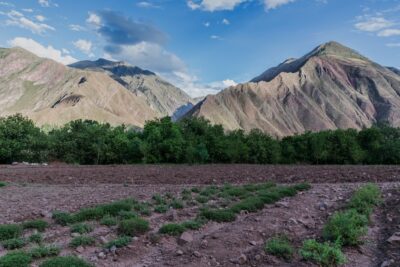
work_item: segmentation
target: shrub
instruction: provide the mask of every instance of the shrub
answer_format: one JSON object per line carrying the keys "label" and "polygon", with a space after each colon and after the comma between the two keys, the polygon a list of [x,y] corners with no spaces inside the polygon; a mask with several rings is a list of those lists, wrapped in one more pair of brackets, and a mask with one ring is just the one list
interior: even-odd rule
{"label": "shrub", "polygon": [[360,243],[360,239],[367,231],[366,225],[368,224],[368,220],[366,216],[360,214],[355,210],[350,210],[343,212],[338,212],[331,216],[328,221],[324,227],[323,231],[323,235],[326,240],[329,240],[334,242],[339,241],[343,245],[356,245]]}
{"label": "shrub", "polygon": [[157,205],[154,209],[155,212],[160,213],[166,213],[168,210],[168,206],[161,204],[162,205]]}
{"label": "shrub", "polygon": [[218,188],[214,186],[209,186],[205,188],[200,192],[200,195],[205,196],[209,196],[207,197],[215,195],[218,191]]}
{"label": "shrub", "polygon": [[14,224],[9,224],[7,225],[0,225],[0,241],[16,238],[20,236],[22,232],[22,228],[20,225]]}
{"label": "shrub", "polygon": [[93,231],[93,226],[92,226],[88,224],[83,223],[79,223],[71,226],[71,232],[73,233],[77,233],[82,234],[89,233]]}
{"label": "shrub", "polygon": [[93,237],[87,236],[79,236],[72,239],[69,245],[73,248],[76,248],[80,246],[86,247],[84,246],[90,246],[95,244],[95,239]]}
{"label": "shrub", "polygon": [[179,224],[165,224],[159,229],[159,233],[164,234],[176,236],[182,234],[186,229],[183,225]]}
{"label": "shrub", "polygon": [[209,198],[205,196],[200,196],[202,195],[198,196],[195,198],[196,201],[202,204],[204,204],[208,202],[209,200]]}
{"label": "shrub", "polygon": [[187,229],[193,230],[197,230],[201,228],[205,222],[200,220],[189,220],[191,221],[186,221],[182,223],[182,226],[186,228]]}
{"label": "shrub", "polygon": [[132,240],[132,238],[127,236],[123,236],[116,239],[105,244],[105,248],[109,248],[108,249],[114,246],[118,248],[121,248],[127,246]]}
{"label": "shrub", "polygon": [[0,181],[0,188],[3,187],[7,186],[7,183],[5,182]]}
{"label": "shrub", "polygon": [[320,243],[315,240],[307,240],[303,242],[303,246],[300,250],[300,255],[306,260],[314,262],[319,265],[324,266],[338,266],[342,265],[347,261],[339,246],[337,245],[333,246],[328,243]]}
{"label": "shrub", "polygon": [[206,209],[201,211],[201,216],[205,217],[206,219],[218,222],[231,222],[235,220],[237,218],[236,217],[235,213],[230,210],[223,209],[219,210],[212,210]]}
{"label": "shrub", "polygon": [[276,237],[271,239],[267,241],[265,247],[265,251],[271,254],[284,259],[286,260],[290,260],[293,256],[294,250],[292,246],[287,238],[282,236],[283,237]]}
{"label": "shrub", "polygon": [[121,219],[128,219],[137,218],[138,216],[139,215],[135,212],[131,211],[120,211],[118,215]]}
{"label": "shrub", "polygon": [[45,261],[41,264],[38,266],[43,267],[92,267],[94,266],[90,264],[83,260],[76,257],[70,256],[66,257],[56,257]]}
{"label": "shrub", "polygon": [[79,222],[91,220],[95,220],[100,219],[106,214],[102,208],[98,207],[93,207],[91,208],[86,208],[82,209],[73,215],[73,221],[75,222]]}
{"label": "shrub", "polygon": [[378,205],[381,201],[381,194],[380,190],[378,186],[372,184],[368,184],[368,185],[362,187],[355,192],[351,198],[348,207],[356,210],[360,213],[366,215],[368,218],[372,212],[373,208]]}
{"label": "shrub", "polygon": [[261,191],[256,195],[266,204],[271,204],[276,202],[280,200],[283,197],[278,193],[280,192],[272,191]]}
{"label": "shrub", "polygon": [[124,220],[119,223],[118,230],[119,234],[127,236],[134,236],[145,233],[149,230],[149,223],[145,220],[141,218],[133,218],[135,219]]}
{"label": "shrub", "polygon": [[59,247],[53,246],[40,246],[38,247],[32,248],[29,252],[29,256],[30,254],[32,258],[36,259],[43,258],[47,257],[58,256],[61,250]]}
{"label": "shrub", "polygon": [[302,183],[298,184],[292,187],[296,190],[299,191],[305,191],[311,189],[311,185],[308,183]]}
{"label": "shrub", "polygon": [[136,202],[132,199],[126,199],[128,200],[124,200],[115,202],[108,204],[104,204],[97,207],[98,208],[102,210],[103,215],[108,214],[112,216],[116,216],[117,215],[122,211],[129,211],[131,210],[133,205]]}
{"label": "shrub", "polygon": [[194,187],[190,190],[194,193],[199,193],[200,192],[200,188]]}
{"label": "shrub", "polygon": [[151,214],[150,206],[149,203],[145,202],[141,202],[143,203],[137,203],[133,205],[133,209],[141,214],[141,215],[146,216],[150,216]]}
{"label": "shrub", "polygon": [[116,218],[109,215],[107,215],[101,219],[100,224],[103,225],[108,226],[112,226],[117,225],[118,222]]}
{"label": "shrub", "polygon": [[264,208],[264,202],[261,198],[253,196],[245,199],[234,205],[231,209],[234,213],[238,213],[241,211],[255,212]]}
{"label": "shrub", "polygon": [[152,198],[156,205],[166,205],[166,200],[160,195],[158,194],[154,194]]}
{"label": "shrub", "polygon": [[48,223],[46,221],[42,220],[34,220],[32,221],[28,221],[23,223],[22,225],[24,229],[35,229],[41,232],[44,232],[47,227],[48,227]]}
{"label": "shrub", "polygon": [[293,187],[285,187],[281,186],[283,187],[276,187],[276,191],[280,197],[281,198],[288,197],[292,197],[296,195],[297,194],[297,190]]}
{"label": "shrub", "polygon": [[42,235],[38,233],[34,233],[36,234],[32,234],[29,238],[29,240],[28,238],[29,242],[37,243],[38,244],[42,243],[43,239]]}
{"label": "shrub", "polygon": [[69,213],[60,211],[54,211],[52,217],[58,225],[59,224],[65,226],[70,223],[74,222],[74,220],[73,216]]}
{"label": "shrub", "polygon": [[13,252],[9,253],[4,256],[0,257],[0,267],[29,267],[31,260],[31,256],[28,254],[24,252],[19,251],[17,252]]}
{"label": "shrub", "polygon": [[2,242],[2,246],[6,249],[11,250],[18,249],[24,247],[26,244],[26,240],[21,238],[14,238],[12,239],[6,240]]}
{"label": "shrub", "polygon": [[170,204],[171,207],[175,209],[183,209],[184,207],[184,205],[182,201],[175,199],[174,198]]}

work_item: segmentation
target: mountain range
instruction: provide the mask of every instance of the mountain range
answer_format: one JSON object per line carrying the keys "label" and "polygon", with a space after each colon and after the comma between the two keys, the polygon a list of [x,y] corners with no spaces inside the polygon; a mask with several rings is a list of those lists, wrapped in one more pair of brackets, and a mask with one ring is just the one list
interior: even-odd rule
{"label": "mountain range", "polygon": [[345,129],[350,128],[359,129],[370,126],[375,123],[384,122],[397,127],[400,126],[400,75],[397,69],[380,66],[357,52],[336,42],[329,42],[318,47],[299,59],[289,59],[276,67],[269,69],[249,82],[225,89],[216,95],[208,96],[189,112],[189,116],[203,117],[215,124],[222,124],[226,130],[242,129],[246,131],[257,128],[274,136],[280,137],[298,134],[308,131],[316,131],[341,128]]}
{"label": "mountain range", "polygon": [[177,120],[181,117],[204,117],[214,124],[222,124],[226,130],[242,129],[247,132],[256,128],[277,137],[281,137],[311,131],[342,128],[362,129],[378,122],[386,122],[395,127],[400,127],[400,70],[390,67],[383,67],[357,52],[336,42],[330,42],[319,46],[301,58],[287,60],[276,67],[271,68],[248,82],[227,88],[216,95],[210,95],[201,100],[193,99],[183,91],[161,78],[154,72],[124,63],[101,59],[94,61],[82,61],[66,66],[51,60],[41,58],[21,48],[0,49],[0,117],[20,113],[34,120],[39,125],[57,126],[76,119],[89,119],[109,123],[113,125],[125,124],[141,128],[146,121],[165,116],[170,116]]}

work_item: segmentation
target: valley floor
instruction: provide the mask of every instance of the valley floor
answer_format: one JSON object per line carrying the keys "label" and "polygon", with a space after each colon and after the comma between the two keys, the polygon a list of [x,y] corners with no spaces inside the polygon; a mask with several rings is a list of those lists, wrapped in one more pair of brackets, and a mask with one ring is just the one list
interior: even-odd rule
{"label": "valley floor", "polygon": [[[46,243],[56,244],[62,248],[61,255],[75,254],[98,266],[287,266],[315,266],[308,262],[304,262],[297,253],[289,263],[265,252],[264,247],[266,240],[279,234],[286,234],[296,249],[301,247],[303,240],[313,238],[319,239],[328,217],[345,206],[353,191],[367,182],[376,182],[380,186],[384,200],[374,213],[363,245],[344,249],[347,259],[346,266],[400,266],[400,241],[386,242],[400,230],[400,166],[270,166],[248,165],[212,165],[190,166],[186,165],[82,166],[52,165],[48,166],[0,166],[0,180],[9,183],[6,187],[0,188],[0,224],[17,223],[34,219],[43,219],[49,222],[50,226],[43,235]],[[127,247],[119,248],[113,253],[106,254],[104,258],[98,257],[102,250],[102,241],[115,239],[115,228],[103,226],[96,222],[91,222],[95,229],[89,235],[96,239],[96,245],[73,249],[68,246],[71,239],[70,227],[55,224],[51,218],[51,213],[55,210],[75,212],[82,208],[128,198],[151,202],[154,195],[172,194],[177,197],[181,196],[184,189],[198,188],[202,190],[212,185],[222,187],[225,183],[240,184],[262,183],[272,181],[282,184],[291,184],[305,181],[311,183],[311,189],[298,193],[296,196],[285,198],[254,213],[240,212],[235,221],[226,223],[208,222],[199,229],[187,231],[189,238],[189,242],[181,242],[179,235],[176,237],[156,234],[160,227],[166,223],[179,222],[195,218],[201,204],[186,205],[181,209],[172,209],[164,213],[153,213],[144,218],[150,222],[150,233],[136,237]],[[210,199],[207,205],[217,205],[219,200]],[[0,257],[8,251],[0,247]],[[192,193],[194,199],[199,195]]]}

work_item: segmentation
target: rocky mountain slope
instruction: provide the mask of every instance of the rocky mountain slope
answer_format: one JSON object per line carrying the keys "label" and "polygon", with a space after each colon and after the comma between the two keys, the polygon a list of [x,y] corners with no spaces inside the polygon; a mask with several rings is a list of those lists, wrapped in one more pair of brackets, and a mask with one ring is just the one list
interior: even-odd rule
{"label": "rocky mountain slope", "polygon": [[5,116],[20,113],[31,118],[39,125],[61,125],[74,119],[90,119],[117,125],[122,123],[142,127],[146,120],[154,119],[158,114],[148,106],[145,99],[132,93],[104,73],[79,70],[70,68],[51,60],[41,58],[21,48],[14,48],[10,49],[0,49],[0,116]]}
{"label": "rocky mountain slope", "polygon": [[166,116],[179,117],[192,108],[194,103],[193,99],[183,91],[164,80],[151,71],[143,70],[138,67],[132,66],[124,62],[115,62],[103,59],[100,59],[96,61],[82,61],[69,65],[74,68],[82,69],[100,72],[104,72],[133,93],[140,97],[144,97],[149,106],[160,116]]}
{"label": "rocky mountain slope", "polygon": [[227,130],[242,129],[249,131],[254,128],[258,128],[267,133],[280,137],[311,131],[342,128],[350,128],[359,129],[370,126],[377,122],[387,122],[394,126],[400,126],[400,76],[393,70],[380,66],[353,50],[335,42],[330,42],[320,46],[300,59],[289,59],[276,67],[268,70],[250,82],[226,89],[214,96],[209,96],[197,105],[189,112],[189,116],[202,116],[216,124],[222,124]]}

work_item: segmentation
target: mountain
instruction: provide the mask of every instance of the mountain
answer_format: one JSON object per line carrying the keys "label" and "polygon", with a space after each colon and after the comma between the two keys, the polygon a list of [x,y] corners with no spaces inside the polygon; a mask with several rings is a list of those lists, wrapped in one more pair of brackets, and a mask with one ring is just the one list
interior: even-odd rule
{"label": "mountain", "polygon": [[360,129],[364,127],[368,127],[377,122],[386,122],[394,126],[400,126],[400,77],[394,70],[390,70],[375,63],[353,50],[335,42],[330,42],[320,46],[301,58],[287,60],[278,66],[270,69],[249,82],[228,88],[213,96],[209,96],[197,105],[189,112],[188,116],[204,117],[214,123],[223,125],[227,130],[242,129],[246,131],[257,128],[274,136],[282,137],[310,131],[316,131],[341,128],[345,129],[349,128]]}
{"label": "mountain", "polygon": [[104,73],[79,70],[70,68],[51,60],[41,58],[21,48],[12,48],[10,49],[0,49],[0,116],[5,116],[20,113],[31,118],[39,125],[61,125],[75,119],[89,119],[104,122],[108,122],[113,125],[123,124],[142,127],[146,120],[154,119],[158,114],[149,107],[144,98],[135,95]]}
{"label": "mountain", "polygon": [[396,68],[392,67],[387,67],[388,69],[399,75],[400,75],[400,70]]}
{"label": "mountain", "polygon": [[70,67],[87,70],[101,72],[105,73],[130,91],[138,96],[143,97],[151,108],[154,109],[159,116],[171,116],[174,118],[178,118],[193,107],[193,100],[183,91],[164,80],[151,71],[143,70],[138,67],[130,65],[124,62],[115,62],[104,59],[100,59],[96,61],[83,61],[72,64]]}

